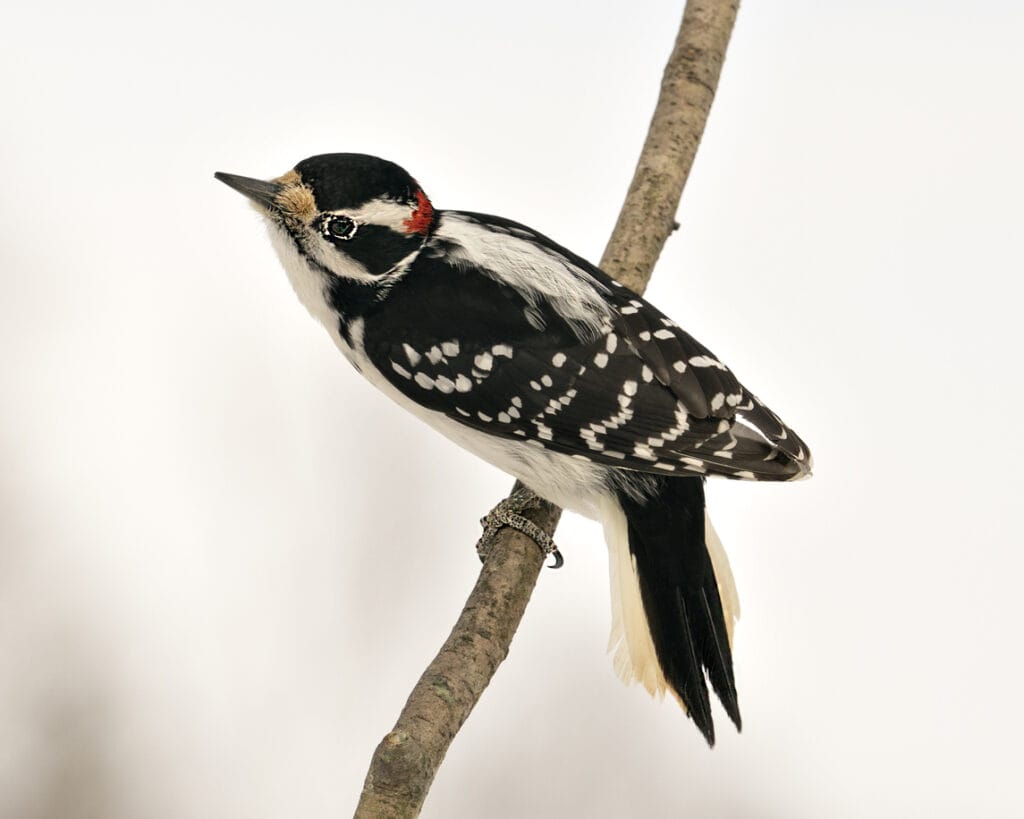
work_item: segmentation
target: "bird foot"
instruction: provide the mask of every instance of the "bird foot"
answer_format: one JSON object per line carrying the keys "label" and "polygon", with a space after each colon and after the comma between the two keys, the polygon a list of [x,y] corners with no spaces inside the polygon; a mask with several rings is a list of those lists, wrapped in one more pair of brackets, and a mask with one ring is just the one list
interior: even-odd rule
{"label": "bird foot", "polygon": [[493,540],[499,530],[506,526],[521,532],[534,541],[545,557],[552,554],[554,562],[548,567],[556,569],[564,565],[564,559],[551,537],[540,527],[519,513],[538,507],[541,501],[533,492],[524,487],[518,487],[510,496],[499,503],[480,521],[483,531],[476,545],[476,549],[482,563],[486,558],[493,544]]}

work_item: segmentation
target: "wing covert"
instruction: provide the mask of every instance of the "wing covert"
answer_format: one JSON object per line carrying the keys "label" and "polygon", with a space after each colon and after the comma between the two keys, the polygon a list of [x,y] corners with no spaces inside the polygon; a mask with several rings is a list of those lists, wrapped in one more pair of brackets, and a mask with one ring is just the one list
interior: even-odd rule
{"label": "wing covert", "polygon": [[[610,308],[596,335],[580,339],[579,330],[546,301],[528,300],[493,277],[447,265],[441,257],[419,261],[388,297],[388,310],[367,318],[364,342],[368,357],[394,386],[419,404],[491,435],[533,442],[548,449],[611,466],[659,474],[717,474],[746,479],[787,480],[809,472],[809,453],[798,437],[740,383],[711,352],[639,296],[624,288],[606,286],[607,277],[595,268],[583,272],[593,276]],[[440,287],[450,294],[444,310],[428,316],[417,305],[439,301],[425,298],[425,290]]]}

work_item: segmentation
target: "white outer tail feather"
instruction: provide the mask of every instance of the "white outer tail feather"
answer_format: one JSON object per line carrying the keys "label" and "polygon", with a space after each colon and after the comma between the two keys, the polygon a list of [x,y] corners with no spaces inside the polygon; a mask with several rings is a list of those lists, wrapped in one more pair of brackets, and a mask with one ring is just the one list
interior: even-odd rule
{"label": "white outer tail feather", "polygon": [[[652,695],[660,698],[670,689],[658,661],[643,606],[635,560],[629,549],[627,520],[621,506],[616,500],[610,498],[601,504],[600,516],[609,550],[612,625],[608,649],[613,655],[613,665],[618,676],[627,684],[638,682]],[[715,575],[730,643],[732,647],[734,625],[739,616],[739,601],[730,565],[723,547],[705,510],[705,538]]]}
{"label": "white outer tail feather", "polygon": [[643,607],[635,561],[629,549],[627,519],[617,499],[610,498],[600,505],[601,518],[609,551],[612,624],[608,650],[613,653],[613,665],[618,676],[626,683],[638,682],[651,694],[659,697],[663,696],[668,687],[657,658]]}
{"label": "white outer tail feather", "polygon": [[730,649],[733,647],[733,637],[735,625],[740,615],[740,606],[737,590],[729,561],[723,545],[705,509],[705,540],[714,571],[722,607]]}

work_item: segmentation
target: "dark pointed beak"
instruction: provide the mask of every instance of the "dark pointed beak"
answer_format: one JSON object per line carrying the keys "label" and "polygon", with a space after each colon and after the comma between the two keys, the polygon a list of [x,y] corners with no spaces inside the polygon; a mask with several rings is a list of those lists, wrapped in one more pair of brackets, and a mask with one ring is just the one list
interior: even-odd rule
{"label": "dark pointed beak", "polygon": [[275,201],[277,196],[283,188],[280,184],[216,171],[215,178],[262,206],[271,210],[278,210],[279,208]]}

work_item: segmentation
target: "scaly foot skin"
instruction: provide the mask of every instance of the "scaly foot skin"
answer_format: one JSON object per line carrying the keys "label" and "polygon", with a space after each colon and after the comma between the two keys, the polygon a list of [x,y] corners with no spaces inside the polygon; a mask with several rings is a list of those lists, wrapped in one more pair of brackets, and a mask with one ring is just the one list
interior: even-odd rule
{"label": "scaly foot skin", "polygon": [[541,528],[520,514],[532,508],[537,508],[541,501],[533,492],[524,487],[520,487],[494,507],[480,522],[484,530],[475,547],[482,563],[486,558],[492,546],[493,540],[499,530],[506,526],[517,530],[533,540],[544,555],[552,555],[554,560],[550,567],[556,569],[564,565],[564,559],[551,537]]}

